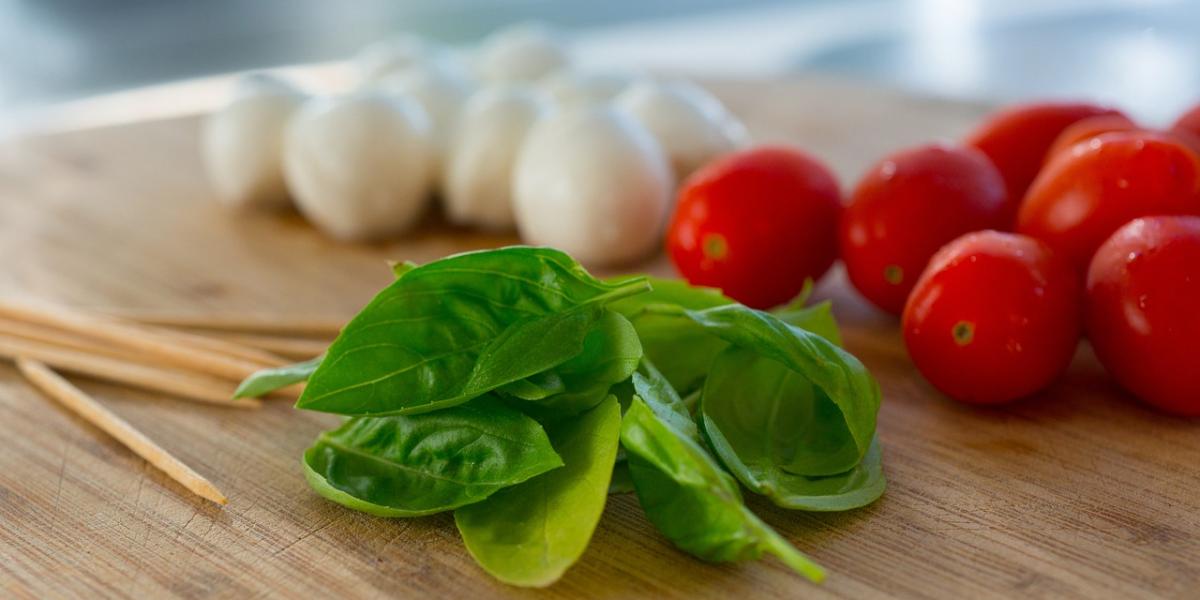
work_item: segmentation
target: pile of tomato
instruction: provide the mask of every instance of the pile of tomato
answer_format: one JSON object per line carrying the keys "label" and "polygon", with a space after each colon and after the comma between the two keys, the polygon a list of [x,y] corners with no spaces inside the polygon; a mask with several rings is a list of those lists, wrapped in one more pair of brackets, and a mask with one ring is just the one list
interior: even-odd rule
{"label": "pile of tomato", "polygon": [[994,114],[960,143],[936,143],[901,150],[872,165],[844,202],[835,175],[815,157],[787,146],[757,147],[726,156],[697,172],[684,184],[668,232],[667,251],[681,274],[694,284],[716,287],[749,306],[767,308],[790,300],[807,279],[819,280],[840,256],[853,287],[880,309],[900,316],[905,344],[916,367],[933,385],[952,398],[968,403],[999,404],[1034,394],[1056,381],[1071,361],[1081,336],[1087,339],[1114,380],[1142,401],[1176,415],[1200,416],[1200,105],[1183,116],[1167,131],[1144,127],[1116,110],[1091,104],[1037,103],[1013,107]]}

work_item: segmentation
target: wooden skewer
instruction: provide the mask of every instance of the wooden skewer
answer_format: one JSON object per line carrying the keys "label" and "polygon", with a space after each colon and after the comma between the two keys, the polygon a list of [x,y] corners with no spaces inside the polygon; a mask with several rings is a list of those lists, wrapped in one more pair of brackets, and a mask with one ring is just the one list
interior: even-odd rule
{"label": "wooden skewer", "polygon": [[328,341],[312,339],[252,334],[217,332],[209,332],[209,334],[247,346],[256,348],[291,359],[299,360],[312,358],[325,352],[330,344]]}
{"label": "wooden skewer", "polygon": [[100,404],[42,363],[26,358],[18,358],[16,362],[19,369],[28,381],[48,396],[56,400],[86,420],[104,431],[138,455],[192,492],[219,505],[227,505],[228,499],[212,483],[152,441],[138,430]]}
{"label": "wooden skewer", "polygon": [[266,315],[256,316],[214,314],[210,315],[132,311],[105,311],[110,314],[130,321],[151,325],[189,329],[223,331],[227,332],[312,337],[332,339],[338,335],[348,319],[327,317],[283,317]]}
{"label": "wooden skewer", "polygon": [[[84,337],[72,335],[62,331],[38,326],[23,322],[0,318],[0,333],[48,344],[89,354],[111,357],[127,362],[162,365],[164,361],[158,359],[156,355],[131,351],[124,347],[95,341]],[[264,356],[272,356],[271,363],[262,366],[281,366],[288,363],[280,358],[264,353]],[[192,336],[209,341],[211,340],[202,336]],[[229,344],[232,346],[243,347],[236,344]]]}
{"label": "wooden skewer", "polygon": [[289,361],[277,355],[263,349],[235,342],[231,340],[221,339],[181,331],[146,325],[137,325],[142,329],[185,346],[189,346],[218,353],[256,363],[263,367],[277,367],[286,365]]}
{"label": "wooden skewer", "polygon": [[208,349],[184,346],[173,343],[171,339],[139,327],[104,318],[75,313],[66,310],[29,306],[0,300],[0,316],[7,318],[59,329],[154,355],[159,361],[186,369],[210,374],[236,381],[241,381],[258,370],[264,365],[242,359],[227,356]]}
{"label": "wooden skewer", "polygon": [[252,399],[232,400],[234,389],[227,382],[193,374],[169,371],[61,347],[4,336],[0,336],[0,356],[15,360],[21,357],[26,357],[49,364],[55,368],[138,388],[165,393],[182,398],[237,408],[256,408],[262,406],[259,401]]}

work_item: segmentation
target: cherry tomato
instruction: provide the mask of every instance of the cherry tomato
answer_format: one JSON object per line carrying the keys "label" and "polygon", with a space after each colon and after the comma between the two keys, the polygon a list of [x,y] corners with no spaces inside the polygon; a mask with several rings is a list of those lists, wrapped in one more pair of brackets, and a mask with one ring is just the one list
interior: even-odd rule
{"label": "cherry tomato", "polygon": [[1181,131],[1193,136],[1200,138],[1200,104],[1197,104],[1179,117],[1171,127],[1171,131],[1177,132]]}
{"label": "cherry tomato", "polygon": [[1051,384],[1069,364],[1080,334],[1082,281],[1072,265],[1038,240],[1016,234],[986,231],[964,235],[941,249],[931,260],[908,299],[903,316],[904,339],[911,358],[926,379],[945,394],[960,401],[975,404],[997,404],[1027,396]]}
{"label": "cherry tomato", "polygon": [[901,151],[886,158],[870,169],[857,186],[843,216],[840,234],[841,253],[850,280],[863,296],[884,310],[899,315],[910,291],[930,258],[943,245],[967,232],[1005,227],[1006,191],[1004,181],[985,154],[974,148],[932,144]]}
{"label": "cherry tomato", "polygon": [[806,278],[818,279],[829,269],[837,255],[837,231],[841,208],[839,185],[829,169],[804,152],[785,146],[766,146],[730,154],[702,168],[684,183],[667,234],[667,250],[677,269],[690,283],[719,288],[731,297],[751,307],[766,308],[786,302],[800,292]]}
{"label": "cherry tomato", "polygon": [[1197,104],[1178,118],[1169,130],[1170,133],[1194,151],[1200,154],[1200,104]]}
{"label": "cherry tomato", "polygon": [[1065,128],[1055,141],[1047,152],[1045,159],[1047,163],[1059,153],[1079,143],[1106,133],[1121,131],[1137,131],[1141,129],[1138,125],[1126,116],[1119,114],[1101,115],[1079,120]]}
{"label": "cherry tomato", "polygon": [[966,143],[983,151],[995,164],[1005,179],[1009,195],[1009,210],[1010,220],[1016,216],[1017,209],[1029,186],[1039,172],[1050,147],[1063,130],[1074,122],[1092,116],[1121,113],[1113,109],[1086,103],[1047,103],[1017,105],[1000,111],[992,115],[968,137]]}
{"label": "cherry tomato", "polygon": [[1131,219],[1151,215],[1200,214],[1200,158],[1177,141],[1160,133],[1134,132],[1116,132],[1102,135],[1055,157],[1031,187],[1019,213],[1017,231],[1041,239],[1075,263],[1081,272],[1085,270],[1096,248],[1115,230]]}
{"label": "cherry tomato", "polygon": [[1099,248],[1091,262],[1087,279],[1086,321],[1088,334],[1099,359],[1120,384],[1144,401],[1165,411],[1181,415],[1200,416],[1200,285],[1200,217],[1149,217],[1134,220],[1120,228]]}

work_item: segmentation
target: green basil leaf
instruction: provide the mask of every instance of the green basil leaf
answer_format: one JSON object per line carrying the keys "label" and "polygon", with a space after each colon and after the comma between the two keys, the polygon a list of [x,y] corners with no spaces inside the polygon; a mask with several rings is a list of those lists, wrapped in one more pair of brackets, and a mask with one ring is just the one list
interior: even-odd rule
{"label": "green basil leaf", "polygon": [[[718,356],[705,386],[701,401],[701,426],[711,446],[722,463],[750,490],[764,495],[785,508],[812,510],[844,510],[865,505],[878,498],[885,486],[881,468],[877,438],[873,438],[863,459],[859,463],[857,449],[838,410],[822,391],[802,376],[774,361],[737,347],[731,347]],[[826,461],[836,464],[853,464],[849,472],[823,477],[809,477],[793,474],[789,470],[818,471]]]}
{"label": "green basil leaf", "polygon": [[821,336],[787,324],[769,314],[739,305],[726,305],[698,311],[683,310],[676,307],[653,307],[665,314],[672,313],[733,347],[712,361],[711,372],[705,384],[702,405],[715,423],[737,447],[739,436],[732,431],[756,432],[755,427],[735,424],[738,419],[747,422],[778,407],[786,410],[787,423],[777,425],[777,430],[790,432],[787,441],[796,443],[784,454],[774,453],[774,458],[788,457],[780,466],[791,473],[810,476],[836,475],[854,468],[868,449],[875,432],[880,396],[878,384],[860,361]]}
{"label": "green basil leaf", "polygon": [[252,374],[240,383],[234,394],[234,399],[262,396],[282,388],[301,382],[307,381],[323,360],[324,356],[319,356],[309,360],[280,367],[260,370]]}
{"label": "green basil leaf", "polygon": [[562,378],[553,370],[548,370],[530,377],[509,383],[497,389],[502,395],[528,401],[539,401],[566,391],[566,385]]}
{"label": "green basil leaf", "polygon": [[805,306],[812,293],[813,283],[811,279],[806,279],[801,292],[789,303],[770,311],[772,315],[784,322],[821,336],[840,347],[843,345],[839,327],[832,313],[832,303],[828,300],[809,306]]}
{"label": "green basil leaf", "polygon": [[[531,393],[533,389],[521,389],[526,383],[500,389],[505,393],[533,403],[521,407],[536,417],[555,418],[578,413],[594,407],[605,399],[614,385],[630,377],[642,359],[642,349],[636,331],[626,318],[611,310],[604,313],[584,338],[583,351],[548,372],[561,381],[562,389],[556,393],[542,396],[539,392],[551,390],[550,386],[544,383],[535,384],[538,393]],[[535,379],[546,380],[546,374],[539,374]]]}
{"label": "green basil leaf", "polygon": [[622,423],[621,442],[627,453],[631,477],[640,502],[649,520],[679,548],[701,559],[716,562],[756,559],[767,553],[777,556],[792,569],[814,581],[823,580],[823,570],[753,514],[743,503],[735,480],[722,470],[701,446],[664,424],[640,398],[634,397]]}
{"label": "green basil leaf", "polygon": [[693,441],[699,443],[701,438],[698,428],[687,406],[667,380],[648,359],[644,359],[639,366],[638,372],[633,373],[631,380],[633,393],[644,402],[664,424]]}
{"label": "green basil leaf", "polygon": [[456,405],[495,389],[558,366],[583,350],[584,338],[604,312],[606,303],[650,289],[646,280],[631,280],[616,284],[600,283],[563,252],[540,248],[516,247],[457,255],[411,269],[377,295],[340,333],[296,404],[298,408],[357,416],[413,414]]}
{"label": "green basil leaf", "polygon": [[618,460],[613,467],[608,493],[611,495],[631,493],[635,492],[627,460]]}
{"label": "green basil leaf", "polygon": [[773,308],[769,311],[777,316],[783,313],[799,310],[803,310],[806,306],[814,290],[814,282],[812,278],[806,278],[803,283],[801,291],[791,300],[785,304]]}
{"label": "green basil leaf", "polygon": [[489,396],[457,407],[420,415],[352,418],[336,429],[324,432],[304,454],[305,473],[312,488],[326,498],[353,509],[383,517],[413,517],[437,513],[481,501],[502,488],[515,485],[563,465],[539,423]]}
{"label": "green basil leaf", "polygon": [[717,289],[692,286],[680,280],[651,279],[653,291],[613,302],[610,307],[626,316],[635,325],[645,353],[677,391],[686,393],[699,388],[713,356],[724,347],[725,343],[668,315],[662,315],[649,311],[649,307],[666,305],[687,309],[702,309],[731,304],[733,300],[723,295]]}
{"label": "green basil leaf", "polygon": [[[790,509],[827,512],[848,510],[868,505],[878,499],[887,487],[883,472],[880,445],[876,435],[861,462],[848,472],[824,477],[808,477],[789,473],[780,469],[767,452],[770,442],[748,444],[752,440],[744,439],[741,447],[735,448],[706,413],[702,418],[701,427],[707,440],[723,464],[751,491],[766,496],[779,506]],[[759,438],[770,438],[761,432]]]}
{"label": "green basil leaf", "polygon": [[482,502],[462,507],[455,511],[455,522],[471,555],[488,573],[508,584],[529,587],[543,587],[554,583],[583,553],[599,521],[605,505],[621,427],[620,409],[614,397],[610,396],[605,401],[575,418],[558,421],[549,431],[550,440],[566,466],[496,493]]}
{"label": "green basil leaf", "polygon": [[416,262],[407,261],[389,261],[389,265],[393,273],[394,279],[399,279],[406,274],[419,266]]}
{"label": "green basil leaf", "polygon": [[[690,309],[701,309],[736,303],[732,299],[724,295],[719,289],[692,285],[683,280],[648,277],[652,287],[650,292],[623,299],[612,303],[611,308],[627,316],[636,315],[646,306],[656,304],[671,304]],[[605,280],[614,284],[637,280],[641,276],[622,276]]]}

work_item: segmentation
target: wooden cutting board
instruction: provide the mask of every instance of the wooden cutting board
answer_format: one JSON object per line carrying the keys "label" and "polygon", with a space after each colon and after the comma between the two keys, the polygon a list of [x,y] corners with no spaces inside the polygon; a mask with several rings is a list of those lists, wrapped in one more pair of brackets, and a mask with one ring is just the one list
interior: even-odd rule
{"label": "wooden cutting board", "polygon": [[[752,508],[832,572],[824,586],[811,585],[771,560],[736,566],[703,564],[673,549],[644,519],[633,496],[614,497],[585,556],[560,583],[544,591],[507,588],[484,575],[465,553],[449,515],[413,520],[376,519],[324,501],[307,488],[298,465],[301,452],[335,417],[297,412],[281,402],[253,412],[202,406],[87,381],[81,386],[216,483],[231,498],[224,510],[197,499],[93,428],[33,392],[8,365],[0,366],[0,596],[246,598],[256,596],[307,597],[744,597],[1194,597],[1200,589],[1200,425],[1146,411],[1114,388],[1085,347],[1062,382],[1035,398],[1004,409],[973,409],[946,400],[923,381],[906,357],[895,322],[863,305],[835,271],[818,290],[834,300],[848,345],[880,379],[885,398],[879,420],[889,490],[874,506],[838,515],[788,512],[751,497]],[[434,218],[412,238],[382,246],[343,246],[324,239],[295,216],[234,215],[214,203],[197,159],[197,119],[181,119],[29,139],[0,147],[0,285],[1,294],[87,307],[285,315],[351,315],[391,278],[384,259],[427,261],[449,253],[515,241],[445,227]],[[715,81],[712,86],[763,140],[793,140],[833,163],[847,187],[868,164],[891,149],[934,138],[959,136],[984,112],[982,107],[919,99],[871,88],[812,79],[784,82]],[[670,267],[660,256],[640,269],[668,275]]]}

